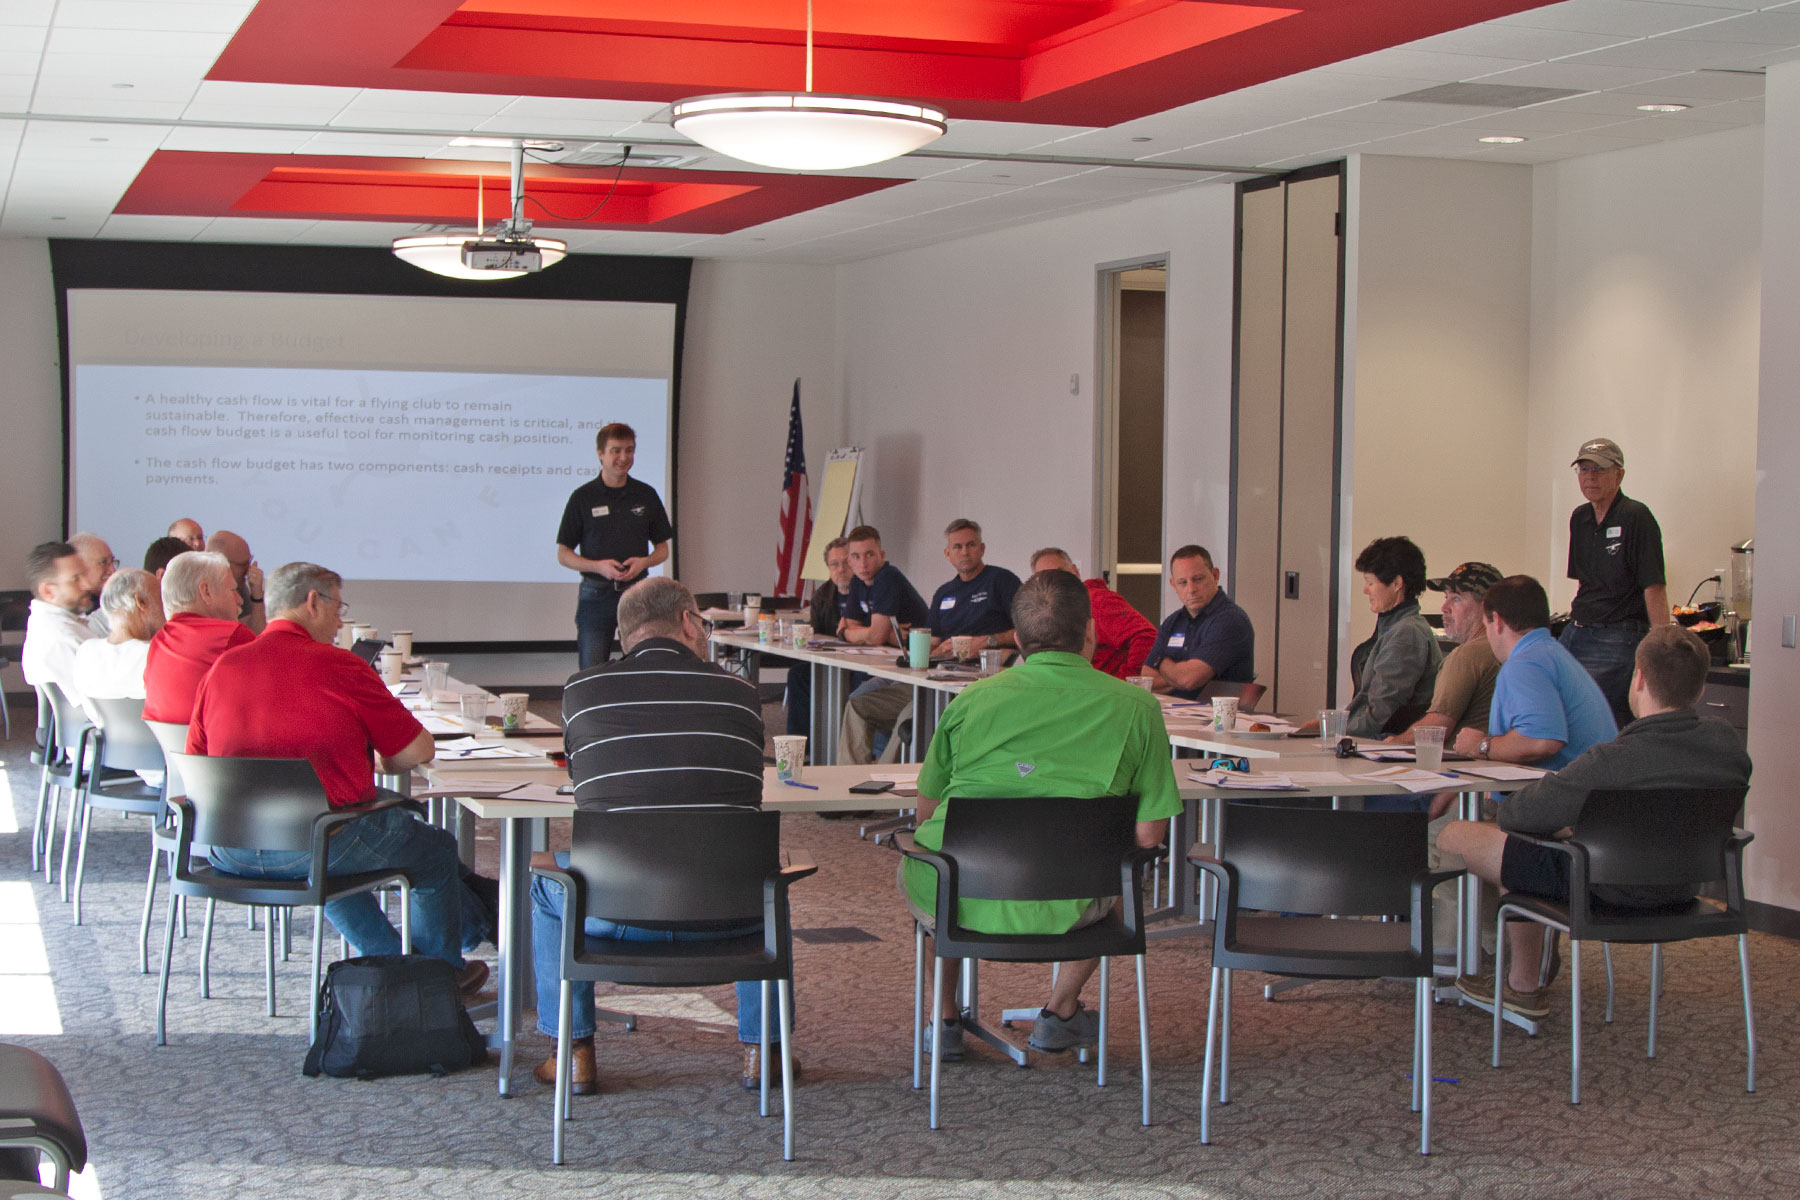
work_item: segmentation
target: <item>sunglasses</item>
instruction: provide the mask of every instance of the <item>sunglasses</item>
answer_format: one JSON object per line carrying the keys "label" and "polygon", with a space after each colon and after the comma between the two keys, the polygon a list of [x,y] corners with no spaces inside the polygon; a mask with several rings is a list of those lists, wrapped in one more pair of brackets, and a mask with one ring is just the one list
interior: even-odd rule
{"label": "sunglasses", "polygon": [[1248,757],[1219,756],[1212,759],[1209,764],[1209,769],[1223,770],[1241,773],[1248,773],[1250,769]]}
{"label": "sunglasses", "polygon": [[1356,742],[1352,738],[1346,737],[1339,740],[1334,749],[1335,758],[1344,759],[1356,756],[1358,751]]}

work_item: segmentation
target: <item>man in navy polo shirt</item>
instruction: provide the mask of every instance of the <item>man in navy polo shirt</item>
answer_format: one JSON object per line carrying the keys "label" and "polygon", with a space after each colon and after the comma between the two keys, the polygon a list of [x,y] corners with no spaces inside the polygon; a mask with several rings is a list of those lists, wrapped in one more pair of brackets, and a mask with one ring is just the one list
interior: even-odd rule
{"label": "man in navy polo shirt", "polygon": [[[849,611],[839,635],[856,644],[905,646],[905,630],[931,624],[932,612],[904,575],[886,560],[878,531],[867,525],[854,528],[847,536],[851,571]],[[874,740],[877,732],[892,730],[900,714],[910,702],[912,690],[909,686],[871,679],[851,694],[840,729],[839,762],[864,764],[875,760]]]}
{"label": "man in navy polo shirt", "polygon": [[1010,610],[1021,580],[1008,569],[984,563],[985,547],[980,526],[968,518],[959,518],[946,527],[945,557],[957,574],[936,591],[930,605],[931,651],[934,656],[954,648],[945,644],[957,637],[969,637],[972,642],[968,654],[957,657],[976,657],[980,650],[1016,646]]}
{"label": "man in navy polo shirt", "polygon": [[1194,700],[1210,681],[1245,683],[1254,682],[1254,630],[1246,613],[1220,588],[1220,574],[1206,548],[1190,544],[1177,549],[1170,558],[1170,584],[1182,606],[1162,621],[1153,649],[1145,660],[1143,673],[1153,680],[1153,690]]}

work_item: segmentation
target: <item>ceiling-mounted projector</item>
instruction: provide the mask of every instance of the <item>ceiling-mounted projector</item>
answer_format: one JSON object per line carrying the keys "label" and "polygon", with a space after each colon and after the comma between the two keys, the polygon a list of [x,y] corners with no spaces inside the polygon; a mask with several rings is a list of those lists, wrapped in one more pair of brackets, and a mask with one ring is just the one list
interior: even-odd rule
{"label": "ceiling-mounted projector", "polygon": [[519,273],[534,273],[542,270],[544,265],[542,252],[536,242],[531,240],[481,240],[464,241],[461,248],[462,264],[471,271]]}

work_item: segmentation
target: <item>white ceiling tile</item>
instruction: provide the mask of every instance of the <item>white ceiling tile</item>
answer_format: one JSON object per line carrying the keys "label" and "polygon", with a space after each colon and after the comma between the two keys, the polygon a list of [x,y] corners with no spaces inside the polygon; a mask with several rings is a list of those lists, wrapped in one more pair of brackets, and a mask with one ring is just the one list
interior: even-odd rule
{"label": "white ceiling tile", "polygon": [[47,49],[50,54],[205,59],[209,65],[219,56],[230,39],[232,30],[208,32],[178,32],[139,28],[95,28],[69,27],[59,21],[52,26]]}
{"label": "white ceiling tile", "polygon": [[135,0],[58,0],[55,19],[57,27],[123,30],[149,30],[232,34],[238,29],[244,17],[254,6],[254,0],[238,0],[232,3],[184,3],[166,0],[146,4]]}
{"label": "white ceiling tile", "polygon": [[1598,132],[1608,135],[1666,140],[1705,133],[1718,132],[1740,127],[1753,122],[1711,121],[1698,119],[1677,121],[1660,116],[1652,117],[1647,116],[1640,120],[1623,122],[1608,126]]}
{"label": "white ceiling tile", "polygon": [[1393,47],[1333,64],[1332,70],[1339,73],[1405,77],[1448,82],[1465,80],[1528,65],[1528,60],[1502,57],[1441,53]]}
{"label": "white ceiling tile", "polygon": [[256,130],[196,128],[172,128],[161,147],[169,150],[223,153],[297,153],[314,135],[309,132],[291,132]]}
{"label": "white ceiling tile", "polygon": [[210,223],[213,218],[132,214],[112,214],[99,232],[100,237],[114,239],[173,241],[189,241]]}
{"label": "white ceiling tile", "polygon": [[1554,87],[1585,91],[1597,91],[1649,82],[1667,77],[1671,72],[1666,69],[1592,64],[1578,64],[1567,61],[1558,61],[1497,73],[1480,79],[1480,83],[1538,87]]}
{"label": "white ceiling tile", "polygon": [[[0,42],[6,48],[0,49],[0,76],[14,76],[28,78],[35,76],[38,70],[41,56],[39,51],[14,46],[9,42]],[[0,37],[10,31],[5,27],[0,27]]]}
{"label": "white ceiling tile", "polygon": [[1085,126],[1052,125],[984,121],[951,121],[945,135],[930,144],[932,149],[979,153],[1005,153],[1030,150],[1087,131]]}
{"label": "white ceiling tile", "polygon": [[1789,5],[1785,11],[1766,11],[1749,13],[1708,24],[1702,27],[1669,35],[1673,37],[1720,42],[1746,42],[1775,46],[1800,45],[1800,12]]}
{"label": "white ceiling tile", "polygon": [[1764,78],[1759,74],[1713,71],[1696,71],[1665,76],[1653,82],[1628,85],[1617,90],[1623,93],[1658,93],[1685,100],[1738,100],[1763,98],[1765,88]]}
{"label": "white ceiling tile", "polygon": [[436,92],[381,89],[365,89],[345,106],[345,112],[355,112],[363,109],[385,112],[410,112],[420,114],[467,114],[487,117],[499,112],[515,101],[518,97],[480,93]]}
{"label": "white ceiling tile", "polygon": [[94,145],[92,138],[104,137],[115,152],[122,147],[156,147],[167,133],[166,128],[128,124],[115,124],[102,121],[88,122],[66,122],[30,121],[26,132],[25,146],[36,149],[59,149]]}
{"label": "white ceiling tile", "polygon": [[369,108],[348,108],[332,117],[328,124],[335,129],[373,128],[384,129],[421,129],[471,133],[479,127],[484,118],[478,115],[451,112],[431,113],[416,111],[387,111]]}
{"label": "white ceiling tile", "polygon": [[532,137],[565,139],[610,138],[635,124],[633,120],[596,121],[592,120],[541,116],[535,117],[504,111],[494,116],[479,120],[469,128],[478,132],[491,132]]}
{"label": "white ceiling tile", "polygon": [[215,61],[212,56],[99,54],[60,52],[53,49],[44,54],[41,70],[45,77],[142,84],[152,80],[181,79],[199,82]]}
{"label": "white ceiling tile", "polygon": [[260,83],[208,79],[201,82],[194,101],[199,104],[319,110],[328,113],[335,113],[358,97],[364,89],[345,87]]}
{"label": "white ceiling tile", "polygon": [[348,155],[392,156],[401,153],[431,152],[446,149],[449,141],[448,137],[375,134],[359,134],[348,130],[317,134],[307,142],[303,149],[305,153]]}
{"label": "white ceiling tile", "polygon": [[1636,0],[1568,0],[1562,3],[1529,10],[1500,19],[1494,23],[1588,33],[1643,37],[1721,20],[1732,14],[1718,8],[1680,3],[1643,3]]}
{"label": "white ceiling tile", "polygon": [[1407,44],[1407,49],[1478,55],[1534,61],[1548,60],[1597,49],[1617,42],[1623,35],[1583,32],[1527,26],[1486,23],[1448,32]]}
{"label": "white ceiling tile", "polygon": [[182,119],[193,122],[217,122],[234,124],[302,126],[309,131],[308,136],[329,122],[332,112],[308,108],[258,107],[195,102],[187,105],[181,114]]}
{"label": "white ceiling tile", "polygon": [[502,111],[507,114],[530,118],[551,118],[594,121],[604,123],[644,120],[665,109],[668,105],[651,101],[623,101],[598,99],[526,96],[513,98]]}
{"label": "white ceiling tile", "polygon": [[56,5],[54,0],[8,0],[0,13],[0,26],[31,26],[47,28],[51,21]]}
{"label": "white ceiling tile", "polygon": [[311,219],[280,219],[224,217],[212,220],[193,240],[212,242],[260,243],[284,243],[305,232],[318,222]]}
{"label": "white ceiling tile", "polygon": [[[1532,135],[1580,132],[1614,124],[1626,118],[1621,114],[1598,113],[1566,109],[1554,103],[1507,112],[1475,116],[1452,127],[1457,130],[1470,130],[1472,136],[1512,133]],[[1632,117],[1641,116],[1633,111]]]}
{"label": "white ceiling tile", "polygon": [[[48,39],[48,27],[9,24],[0,17],[0,57],[0,62],[15,64],[22,63],[29,65],[19,69],[35,72],[39,56],[42,52]],[[13,70],[13,66],[6,66],[5,70]]]}
{"label": "white ceiling tile", "polygon": [[1634,41],[1564,60],[1570,64],[1638,68],[1652,68],[1670,71],[1704,68],[1747,68],[1759,65],[1765,61],[1770,48],[1747,43],[1712,42],[1659,37]]}
{"label": "white ceiling tile", "polygon": [[55,238],[90,238],[96,236],[104,221],[104,214],[59,219],[60,215],[28,216],[15,215],[13,206],[9,203],[7,211],[0,223],[0,236]]}

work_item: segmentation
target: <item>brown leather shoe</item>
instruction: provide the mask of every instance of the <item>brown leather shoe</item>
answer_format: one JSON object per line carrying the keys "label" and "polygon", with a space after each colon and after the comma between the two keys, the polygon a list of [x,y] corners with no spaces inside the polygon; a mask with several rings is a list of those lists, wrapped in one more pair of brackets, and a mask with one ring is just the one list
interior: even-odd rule
{"label": "brown leather shoe", "polygon": [[478,995],[486,983],[490,973],[487,963],[478,959],[466,959],[464,967],[458,972],[458,986],[460,994],[466,1001]]}
{"label": "brown leather shoe", "polygon": [[[761,1082],[760,1059],[760,1046],[756,1044],[744,1044],[743,1049],[742,1088],[748,1091],[760,1090]],[[782,1083],[779,1057],[770,1061],[771,1088],[779,1088]],[[803,1072],[800,1058],[796,1054],[792,1059],[792,1076],[796,1085],[801,1082]]]}
{"label": "brown leather shoe", "polygon": [[[575,1095],[594,1095],[598,1092],[597,1071],[593,1040],[589,1039],[573,1039],[571,1046],[571,1093]],[[553,1054],[533,1071],[534,1078],[541,1084],[553,1087],[556,1081],[556,1056]]]}

